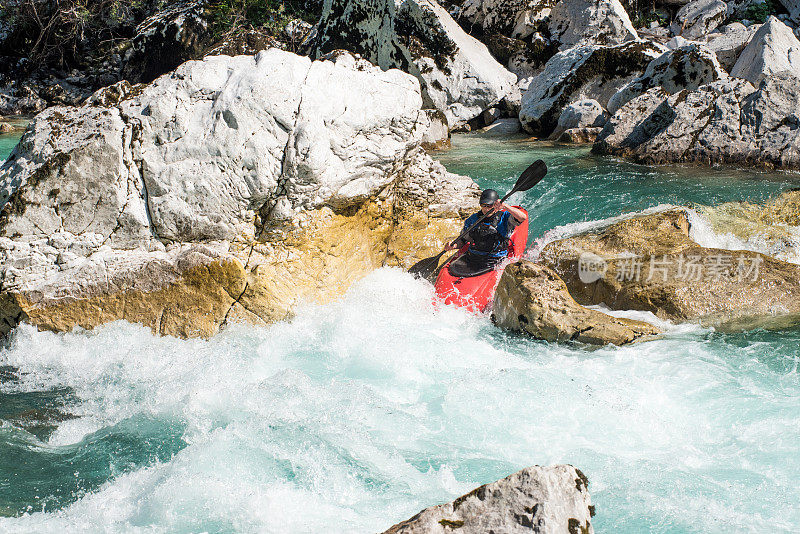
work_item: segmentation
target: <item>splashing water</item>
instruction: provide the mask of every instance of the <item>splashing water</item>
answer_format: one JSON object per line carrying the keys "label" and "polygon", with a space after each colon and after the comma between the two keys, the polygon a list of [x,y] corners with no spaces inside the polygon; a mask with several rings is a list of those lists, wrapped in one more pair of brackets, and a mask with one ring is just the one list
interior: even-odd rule
{"label": "splashing water", "polygon": [[[355,284],[341,300],[325,305],[305,304],[293,320],[264,328],[237,325],[206,341],[154,337],[143,327],[122,323],[59,335],[20,326],[0,355],[0,517],[0,532],[379,532],[421,510],[532,464],[572,463],[587,473],[596,510],[596,532],[796,532],[800,527],[800,488],[800,379],[797,372],[800,332],[723,334],[691,325],[669,325],[662,339],[637,345],[594,349],[535,341],[498,330],[486,317],[434,304],[431,286],[395,269],[383,268]],[[516,178],[499,163],[545,157],[552,170],[546,181],[520,201],[533,208],[533,239],[560,225],[565,236],[592,221],[665,204],[738,200],[745,182],[750,200],[766,198],[787,186],[787,175],[758,182],[734,175],[716,180],[587,157],[585,151],[463,137],[442,158],[455,173],[470,169],[467,159],[497,158],[496,172],[469,171],[482,185],[510,183]],[[616,169],[614,180],[605,180],[603,165]],[[621,312],[627,316],[653,320],[644,313]],[[30,419],[49,421],[45,427],[27,424]]]}

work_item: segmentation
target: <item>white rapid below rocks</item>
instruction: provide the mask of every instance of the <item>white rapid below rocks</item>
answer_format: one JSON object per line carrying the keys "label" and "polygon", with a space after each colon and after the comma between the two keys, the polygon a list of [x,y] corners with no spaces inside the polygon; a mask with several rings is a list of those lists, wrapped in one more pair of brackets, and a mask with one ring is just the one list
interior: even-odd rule
{"label": "white rapid below rocks", "polygon": [[409,264],[432,253],[461,223],[459,209],[472,206],[475,187],[470,179],[447,173],[418,148],[429,123],[416,78],[396,70],[385,71],[345,52],[317,62],[273,48],[253,56],[217,56],[187,63],[149,85],[131,87],[126,81],[100,91],[83,107],[55,107],[39,115],[0,171],[0,249],[2,285],[0,308],[3,334],[22,320],[56,331],[92,326],[120,318],[144,323],[160,333],[176,335],[211,335],[229,321],[260,323],[285,317],[304,293],[334,297],[360,276],[386,263]]}
{"label": "white rapid below rocks", "polygon": [[[34,392],[67,387],[74,393],[68,410],[82,417],[62,422],[48,443],[34,441],[22,450],[44,456],[78,447],[93,432],[144,416],[179,423],[186,446],[171,458],[132,470],[121,464],[105,484],[61,510],[35,509],[20,517],[0,517],[0,531],[19,533],[135,532],[381,532],[432,504],[444,502],[532,464],[570,463],[581,468],[591,482],[595,531],[628,534],[646,532],[791,531],[800,521],[799,511],[784,504],[800,500],[795,474],[800,468],[800,416],[795,333],[782,338],[725,336],[693,327],[676,327],[658,341],[622,348],[604,347],[591,352],[569,346],[537,342],[500,332],[485,319],[454,308],[433,306],[431,287],[395,269],[380,269],[358,283],[338,302],[302,307],[293,320],[266,327],[234,327],[208,340],[158,337],[139,326],[116,322],[88,332],[53,334],[26,326],[16,329],[10,346],[0,352],[0,365],[20,367],[20,383],[0,383],[0,390]],[[131,448],[143,439],[134,428],[126,437]]]}

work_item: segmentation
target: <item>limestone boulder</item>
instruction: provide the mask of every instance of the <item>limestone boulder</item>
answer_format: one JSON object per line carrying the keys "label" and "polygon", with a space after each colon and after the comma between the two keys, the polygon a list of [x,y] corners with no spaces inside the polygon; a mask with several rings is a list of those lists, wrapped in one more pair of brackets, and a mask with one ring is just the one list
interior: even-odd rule
{"label": "limestone boulder", "polygon": [[708,49],[715,53],[720,64],[726,71],[730,72],[733,68],[739,56],[756,32],[762,26],[759,24],[753,24],[748,27],[738,22],[734,22],[718,29],[718,31],[708,35],[708,39],[707,43]]}
{"label": "limestone boulder", "polygon": [[567,129],[557,138],[558,142],[576,144],[591,144],[595,142],[602,130],[602,127],[580,127]]}
{"label": "limestone boulder", "polygon": [[684,89],[693,90],[700,86],[727,77],[727,73],[720,65],[715,54],[703,45],[696,43],[691,43],[666,52],[649,63],[643,75],[633,80],[626,85],[608,101],[608,111],[613,114],[626,103],[650,89],[658,86],[670,95]]}
{"label": "limestone boulder", "polygon": [[590,99],[581,99],[570,104],[564,109],[559,117],[558,124],[551,136],[552,139],[558,139],[567,130],[572,129],[602,127],[605,123],[608,117],[608,113],[596,100]]}
{"label": "limestone boulder", "polygon": [[435,109],[428,109],[423,111],[427,116],[429,122],[429,126],[423,134],[421,141],[421,146],[427,150],[436,150],[450,147],[450,132],[447,119],[443,112]]}
{"label": "limestone boulder", "polygon": [[481,486],[449,503],[427,508],[408,520],[398,523],[383,534],[441,534],[454,531],[463,534],[474,534],[492,532],[513,534],[530,532],[555,533],[581,532],[588,534],[594,532],[591,521],[594,510],[588,492],[588,479],[581,471],[569,465],[557,465],[547,467],[533,466],[522,470],[498,481]]}
{"label": "limestone boulder", "polygon": [[721,0],[692,0],[680,9],[670,27],[673,35],[682,36],[692,41],[706,36],[724,22],[728,15],[728,4]]}
{"label": "limestone boulder", "polygon": [[515,118],[502,118],[495,121],[491,124],[479,130],[483,135],[502,137],[513,135],[519,133],[521,130],[521,126],[519,120]]}
{"label": "limestone boulder", "polygon": [[732,76],[745,79],[757,86],[765,76],[784,71],[790,72],[796,76],[800,77],[800,43],[790,28],[774,16],[770,16],[766,23],[761,26],[741,53],[731,72]]}
{"label": "limestone boulder", "polygon": [[800,322],[800,266],[747,250],[729,250],[701,246],[690,237],[691,226],[685,210],[672,210],[653,215],[638,216],[617,222],[599,231],[549,243],[542,251],[539,260],[554,270],[564,280],[574,300],[584,305],[603,304],[614,310],[634,309],[652,312],[661,318],[676,321],[696,321],[702,324],[732,330],[757,326],[782,327]]}
{"label": "limestone boulder", "polygon": [[549,267],[524,260],[506,267],[495,294],[493,316],[498,326],[530,335],[535,338],[550,341],[572,341],[600,345],[612,344],[619,345],[651,339],[662,332],[658,328],[645,322],[613,317],[604,313],[581,306],[571,296],[564,281]]}
{"label": "limestone boulder", "polygon": [[622,156],[640,162],[654,163],[689,162],[706,164],[723,163],[770,166],[776,168],[800,168],[800,141],[797,112],[800,95],[800,80],[788,72],[765,77],[757,90],[746,80],[731,78],[704,85],[693,91],[681,91],[671,96],[661,88],[654,88],[634,99],[617,111],[607,123],[593,148],[594,153]]}
{"label": "limestone boulder", "polygon": [[779,3],[788,11],[790,19],[796,23],[800,21],[800,2],[797,0],[779,0]]}
{"label": "limestone boulder", "polygon": [[332,0],[325,4],[312,54],[315,58],[337,49],[346,49],[360,54],[373,63],[385,69],[398,68],[417,77],[420,81],[425,107],[438,109],[446,114],[451,129],[463,124],[499,102],[514,86],[517,78],[494,59],[485,45],[465,32],[445,10],[433,0]]}
{"label": "limestone boulder", "polygon": [[547,136],[555,129],[561,112],[569,103],[584,97],[593,99],[606,106],[609,100],[623,86],[643,73],[650,62],[665,50],[661,47],[650,43],[632,42],[615,46],[583,45],[558,53],[549,60],[540,74],[530,80],[528,88],[523,95],[519,117],[524,129],[533,135]]}
{"label": "limestone boulder", "polygon": [[[341,293],[354,280],[382,264],[408,265],[434,251],[462,225],[459,207],[472,208],[477,189],[470,179],[450,174],[430,160],[419,145],[431,122],[423,110],[418,80],[397,70],[386,71],[346,53],[317,61],[272,48],[255,56],[216,56],[187,63],[147,85],[120,84],[101,90],[80,107],[53,107],[37,115],[0,172],[0,332],[5,333],[22,320],[53,331],[89,327],[119,319],[143,323],[159,333],[184,336],[213,334],[231,320],[261,324],[286,317],[297,302],[307,299],[324,301]],[[403,227],[402,239],[392,234]]]}
{"label": "limestone boulder", "polygon": [[566,50],[577,45],[589,44],[600,45],[617,45],[638,39],[638,35],[627,13],[619,0],[560,0],[552,9],[548,26],[551,38],[560,44],[560,50]]}

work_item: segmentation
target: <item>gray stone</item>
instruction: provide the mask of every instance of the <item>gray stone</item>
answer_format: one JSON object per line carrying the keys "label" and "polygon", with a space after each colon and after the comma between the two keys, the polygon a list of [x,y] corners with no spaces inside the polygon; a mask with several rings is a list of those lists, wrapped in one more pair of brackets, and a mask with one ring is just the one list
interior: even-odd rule
{"label": "gray stone", "polygon": [[734,66],[739,56],[761,25],[757,23],[747,27],[740,23],[735,22],[718,29],[718,32],[709,34],[707,45],[709,49],[715,53],[721,66],[730,72]]}
{"label": "gray stone", "polygon": [[613,114],[621,107],[634,98],[654,87],[661,87],[667,94],[673,94],[684,89],[693,90],[702,85],[727,77],[727,73],[723,70],[717,60],[716,55],[704,46],[697,43],[692,43],[679,48],[668,51],[651,61],[643,75],[627,84],[608,101],[608,111]]}
{"label": "gray stone", "polygon": [[552,9],[548,27],[552,38],[561,44],[560,50],[565,50],[580,44],[615,45],[638,39],[638,35],[632,24],[628,15],[619,0],[561,0]]}
{"label": "gray stone", "polygon": [[658,164],[676,162],[754,164],[783,168],[800,168],[800,134],[798,112],[800,108],[800,79],[785,72],[765,77],[757,90],[746,80],[730,78],[702,86],[693,91],[682,91],[670,96],[661,87],[651,89],[618,110],[607,123],[593,150],[598,153],[618,155],[642,162]]}
{"label": "gray stone", "polygon": [[446,148],[450,146],[450,131],[448,125],[447,118],[441,111],[434,109],[427,109],[422,111],[427,115],[430,125],[425,131],[422,137],[421,142],[422,147],[428,150],[434,150]]}
{"label": "gray stone", "polygon": [[479,26],[484,34],[500,34],[516,38],[525,39],[534,33],[538,24],[546,20],[556,0],[466,0],[461,4],[457,18],[461,23],[468,22],[472,25]]}
{"label": "gray stone", "polygon": [[516,134],[521,131],[521,126],[519,120],[515,118],[505,118],[503,119],[499,119],[495,121],[490,125],[479,130],[480,133],[491,136],[508,136]]}
{"label": "gray stone", "polygon": [[558,120],[558,124],[550,139],[559,139],[564,132],[569,129],[592,127],[600,127],[604,125],[608,117],[608,113],[596,100],[590,99],[581,99],[570,104],[563,110]]}
{"label": "gray stone", "polygon": [[721,0],[693,0],[679,10],[670,28],[674,35],[681,36],[691,40],[702,38],[722,24],[728,14],[728,5]]}
{"label": "gray stone", "polygon": [[491,532],[510,534],[537,532],[548,534],[579,532],[590,534],[594,532],[591,523],[593,509],[588,492],[588,478],[579,470],[566,464],[546,467],[535,466],[526,468],[503,479],[480,487],[450,503],[427,508],[408,520],[396,524],[383,534],[440,534],[451,532],[462,534],[484,534]]}
{"label": "gray stone", "polygon": [[573,101],[584,96],[596,100],[603,106],[607,105],[609,99],[623,86],[643,73],[650,62],[665,50],[651,43],[632,42],[615,46],[585,45],[560,52],[550,59],[542,72],[531,80],[527,90],[523,95],[519,117],[524,129],[534,135],[547,136],[556,128],[559,115],[564,107]]}
{"label": "gray stone", "polygon": [[800,42],[786,25],[776,18],[771,16],[765,24],[761,26],[741,53],[731,72],[732,76],[746,79],[755,85],[759,84],[763,77],[767,75],[784,71],[788,71],[800,77]]}

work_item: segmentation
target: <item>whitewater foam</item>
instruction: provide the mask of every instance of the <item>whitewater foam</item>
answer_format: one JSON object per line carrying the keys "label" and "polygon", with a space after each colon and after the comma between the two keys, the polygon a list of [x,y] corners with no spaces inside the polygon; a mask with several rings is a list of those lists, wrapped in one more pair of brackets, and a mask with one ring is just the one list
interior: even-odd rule
{"label": "whitewater foam", "polygon": [[263,328],[235,326],[207,341],[158,338],[142,327],[117,322],[88,332],[55,334],[19,327],[9,348],[0,352],[0,364],[18,367],[22,373],[17,391],[69,387],[77,400],[68,408],[82,419],[62,423],[46,445],[57,451],[82,442],[93,429],[124,428],[132,448],[153,437],[137,429],[139,418],[176,422],[184,443],[174,454],[113,473],[103,484],[63,508],[0,519],[0,531],[17,532],[376,532],[433,505],[532,464],[572,463],[587,473],[598,512],[595,522],[598,532],[761,530],[786,532],[800,523],[800,513],[784,505],[800,499],[795,477],[800,470],[800,389],[796,369],[777,362],[796,356],[796,345],[753,342],[700,329],[668,331],[663,339],[625,348],[604,347],[587,353],[582,348],[534,341],[495,329],[485,317],[433,303],[431,286],[395,269],[380,269],[355,285],[339,302],[302,306],[294,320]]}

